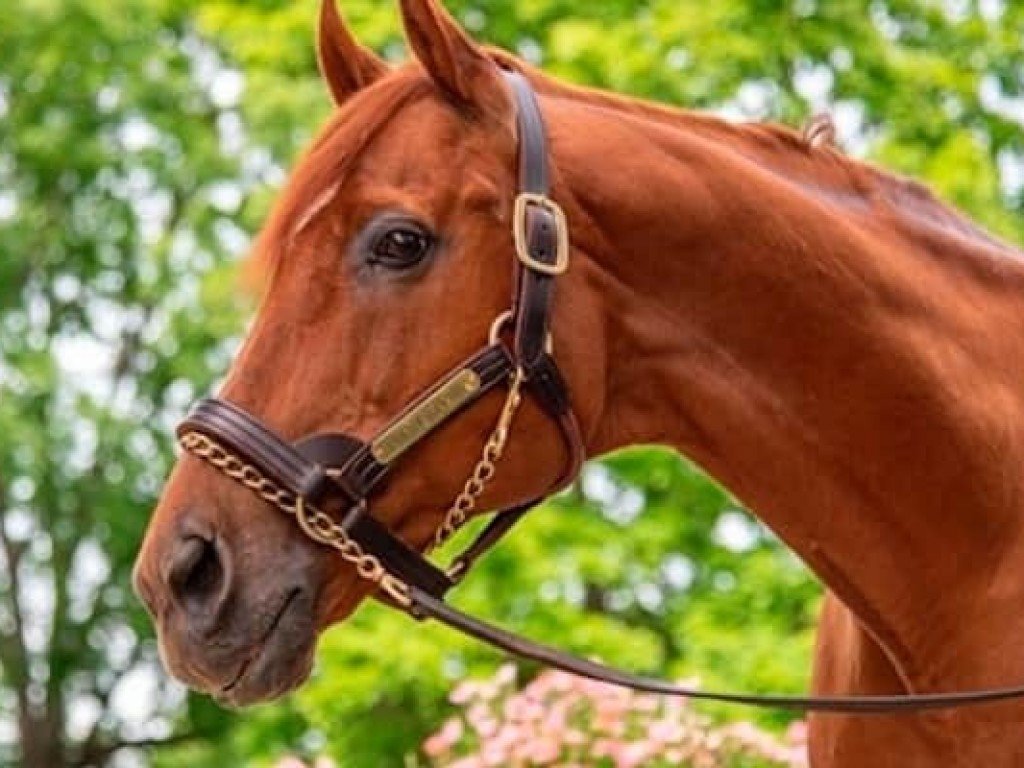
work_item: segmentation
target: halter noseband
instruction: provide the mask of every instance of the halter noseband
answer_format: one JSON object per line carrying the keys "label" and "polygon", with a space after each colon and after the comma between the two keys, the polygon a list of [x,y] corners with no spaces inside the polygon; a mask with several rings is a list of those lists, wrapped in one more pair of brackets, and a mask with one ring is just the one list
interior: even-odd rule
{"label": "halter noseband", "polygon": [[[368,499],[406,453],[455,416],[504,384],[507,388],[505,402],[482,456],[436,532],[434,545],[445,542],[468,518],[502,458],[512,422],[526,391],[558,425],[569,451],[568,467],[551,492],[573,480],[581,469],[585,452],[563,379],[552,354],[550,319],[555,278],[567,271],[569,259],[568,229],[563,212],[551,198],[546,135],[537,100],[527,80],[519,73],[504,71],[517,107],[520,149],[520,191],[512,217],[516,256],[512,308],[495,319],[486,346],[436,383],[368,444],[347,435],[314,436],[292,444],[284,441],[249,414],[229,402],[213,398],[200,401],[177,431],[182,446],[282,511],[294,516],[307,536],[338,551],[363,578],[378,586],[378,598],[418,619],[431,618],[514,655],[606,683],[659,694],[771,708],[858,714],[904,713],[981,704],[1024,697],[1024,687],[948,694],[818,697],[740,694],[704,691],[635,675],[573,656],[516,635],[462,613],[444,602],[444,596],[466,574],[473,564],[543,498],[498,512],[474,543],[443,572],[374,519]],[[512,345],[503,340],[511,328]]]}

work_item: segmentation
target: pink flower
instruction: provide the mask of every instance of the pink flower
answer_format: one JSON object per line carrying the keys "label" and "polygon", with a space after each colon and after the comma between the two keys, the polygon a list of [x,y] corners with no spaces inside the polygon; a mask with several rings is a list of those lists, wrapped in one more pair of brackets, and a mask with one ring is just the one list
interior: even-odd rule
{"label": "pink flower", "polygon": [[611,739],[602,738],[595,741],[592,750],[594,758],[615,758],[624,749],[625,745],[623,742]]}
{"label": "pink flower", "polygon": [[[520,690],[516,688],[516,667],[506,663],[488,681],[463,681],[450,698],[460,707],[460,717],[450,719],[424,743],[424,751],[434,768],[575,768],[598,764],[624,768],[668,767],[719,768],[735,759],[752,758],[785,768],[808,768],[806,749],[806,723],[793,723],[782,739],[746,721],[718,728],[690,708],[683,700],[633,693],[553,671],[545,671]],[[473,748],[475,754],[456,759],[457,753]],[[277,768],[302,768],[301,764],[290,763]]]}
{"label": "pink flower", "polygon": [[568,727],[568,714],[567,709],[562,702],[555,702],[549,706],[546,713],[543,713],[543,708],[538,708],[542,711],[539,724],[542,731],[546,733],[555,735],[560,734]]}
{"label": "pink flower", "polygon": [[686,758],[686,754],[680,749],[670,749],[661,756],[672,765],[681,764]]}
{"label": "pink flower", "polygon": [[785,764],[790,768],[809,768],[809,755],[806,746],[793,747],[787,757]]}
{"label": "pink flower", "polygon": [[624,712],[609,708],[604,710],[600,709],[594,713],[594,717],[592,721],[592,727],[596,732],[616,737],[621,736],[626,732],[626,721]]}
{"label": "pink flower", "polygon": [[664,744],[669,744],[681,741],[685,736],[685,732],[682,726],[677,722],[665,719],[654,721],[648,728],[648,737],[654,741]]}
{"label": "pink flower", "polygon": [[424,753],[431,758],[436,758],[446,754],[454,747],[463,736],[464,730],[462,721],[456,718],[450,718],[437,733],[427,739],[423,746]]}
{"label": "pink flower", "polygon": [[522,695],[509,699],[504,706],[505,716],[516,722],[528,723],[541,721],[548,712],[543,703],[530,696]]}
{"label": "pink flower", "polygon": [[549,694],[569,692],[579,683],[578,679],[561,672],[553,670],[547,670],[533,680],[524,692],[542,699]]}
{"label": "pink flower", "polygon": [[482,739],[489,739],[495,735],[499,730],[500,726],[498,721],[492,717],[487,717],[476,720],[473,725],[476,732]]}
{"label": "pink flower", "polygon": [[641,713],[650,714],[658,711],[661,706],[661,698],[651,695],[636,696],[633,705],[633,711]]}
{"label": "pink flower", "polygon": [[615,756],[614,755],[616,768],[638,768],[643,765],[653,756],[648,744],[640,742],[628,744]]}
{"label": "pink flower", "polygon": [[510,663],[506,663],[501,666],[494,677],[494,682],[501,687],[507,687],[513,685],[517,678],[517,669],[515,665]]}
{"label": "pink flower", "polygon": [[571,728],[562,733],[562,740],[564,744],[570,747],[581,746],[588,741],[588,736],[581,730],[575,728]]}
{"label": "pink flower", "polygon": [[537,765],[549,765],[555,763],[561,756],[562,751],[560,742],[552,737],[536,740],[533,746],[533,759]]}
{"label": "pink flower", "polygon": [[451,703],[460,706],[467,704],[478,696],[480,685],[474,681],[467,680],[460,683],[451,693],[449,699]]}
{"label": "pink flower", "polygon": [[508,721],[515,722],[521,722],[525,720],[525,711],[526,707],[525,702],[522,697],[515,696],[506,700],[502,708],[502,714]]}
{"label": "pink flower", "polygon": [[470,707],[466,713],[466,719],[472,728],[482,735],[489,735],[483,733],[483,730],[490,730],[490,724],[494,722],[494,718],[489,707],[482,703],[477,703]]}
{"label": "pink flower", "polygon": [[489,741],[484,744],[481,751],[480,756],[483,765],[488,766],[488,768],[505,768],[508,766],[510,757],[507,744],[498,743],[494,741]]}
{"label": "pink flower", "polygon": [[797,745],[806,745],[808,738],[808,727],[806,721],[796,721],[791,723],[786,732],[784,738],[787,743]]}
{"label": "pink flower", "polygon": [[521,741],[529,739],[529,734],[525,729],[520,729],[517,725],[509,723],[504,723],[500,727],[497,733],[493,735],[484,747],[490,746],[502,749],[506,751]]}

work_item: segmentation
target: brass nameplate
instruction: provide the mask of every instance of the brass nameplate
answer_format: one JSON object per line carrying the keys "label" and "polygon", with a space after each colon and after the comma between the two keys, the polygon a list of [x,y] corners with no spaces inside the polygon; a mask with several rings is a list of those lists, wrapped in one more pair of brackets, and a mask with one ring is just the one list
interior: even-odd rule
{"label": "brass nameplate", "polygon": [[371,444],[371,454],[381,464],[389,465],[474,397],[481,387],[481,382],[477,373],[467,368],[447,382],[420,404],[392,425]]}

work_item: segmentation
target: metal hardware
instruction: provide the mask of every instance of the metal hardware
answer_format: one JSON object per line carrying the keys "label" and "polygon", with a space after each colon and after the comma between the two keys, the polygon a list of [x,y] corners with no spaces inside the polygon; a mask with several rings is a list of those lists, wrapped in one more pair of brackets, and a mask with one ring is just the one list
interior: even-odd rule
{"label": "metal hardware", "polygon": [[[181,437],[180,442],[183,448],[254,492],[269,504],[294,517],[303,532],[313,541],[336,549],[346,561],[352,564],[360,577],[375,584],[400,606],[409,608],[413,605],[409,585],[385,569],[379,558],[366,552],[333,518],[277,484],[255,466],[245,461],[214,440],[198,432],[189,432]],[[497,464],[504,454],[514,417],[522,401],[523,371],[517,368],[510,381],[508,393],[495,427],[483,450],[482,455],[462,490],[448,510],[435,536],[434,546],[440,546],[458,531],[475,509],[480,497],[497,472]],[[476,393],[481,381],[475,372],[467,370],[457,375],[424,404],[435,403],[432,407],[414,412],[421,415],[393,435],[385,447],[393,445],[397,457],[409,444],[404,441],[422,428],[426,434],[438,423],[432,420],[440,414],[448,415],[466,400],[466,393]],[[364,499],[361,504],[365,512],[367,503]]]}
{"label": "metal hardware", "polygon": [[500,340],[501,334],[504,329],[514,318],[514,314],[513,310],[507,310],[497,317],[490,328],[488,339],[489,345],[494,346],[498,344]]}
{"label": "metal hardware", "polygon": [[452,582],[454,584],[458,585],[466,575],[469,567],[466,561],[462,559],[458,559],[452,563],[446,572],[448,577]]}
{"label": "metal hardware", "polygon": [[341,526],[325,513],[306,503],[304,499],[282,488],[269,478],[257,467],[245,461],[212,439],[198,432],[190,432],[182,437],[180,441],[183,448],[256,493],[265,501],[285,513],[295,517],[302,530],[312,539],[337,550],[343,559],[354,565],[359,576],[377,585],[399,604],[407,608],[412,605],[408,585],[384,569],[378,557],[364,551],[360,544],[351,538]]}
{"label": "metal hardware", "polygon": [[497,464],[503,456],[507,444],[512,422],[522,400],[521,392],[524,376],[522,369],[517,369],[511,380],[508,393],[496,426],[484,447],[482,456],[474,468],[462,491],[451,505],[435,535],[434,547],[440,546],[458,531],[461,526],[465,524],[487,486],[497,473]]}
{"label": "metal hardware", "polygon": [[[488,340],[490,345],[493,346],[499,343],[502,331],[514,318],[514,314],[513,310],[508,310],[497,317],[490,329]],[[553,334],[549,331],[545,338],[545,351],[550,355],[554,354]]]}
{"label": "metal hardware", "polygon": [[[568,269],[570,257],[567,219],[564,212],[558,204],[545,195],[526,193],[522,193],[516,199],[514,209],[513,232],[517,257],[524,266],[531,270],[552,277],[564,274]],[[542,262],[531,256],[527,233],[527,216],[530,206],[536,206],[548,212],[555,218],[556,234],[556,258],[553,264]]]}
{"label": "metal hardware", "polygon": [[474,397],[481,387],[481,379],[475,371],[466,369],[447,382],[401,419],[390,427],[371,444],[371,453],[379,463],[387,465],[393,462]]}

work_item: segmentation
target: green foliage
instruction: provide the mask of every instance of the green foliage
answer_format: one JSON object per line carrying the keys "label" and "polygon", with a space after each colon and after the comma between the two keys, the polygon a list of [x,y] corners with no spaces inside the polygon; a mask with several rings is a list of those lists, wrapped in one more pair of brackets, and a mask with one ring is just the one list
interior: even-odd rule
{"label": "green foliage", "polygon": [[[416,626],[373,605],[325,637],[313,682],[290,702],[231,716],[163,681],[141,686],[156,667],[150,627],[128,592],[129,569],[149,510],[170,462],[170,427],[189,402],[225,370],[247,307],[233,263],[263,216],[285,169],[330,108],[315,72],[312,0],[291,4],[229,0],[28,0],[0,5],[0,510],[0,764],[104,766],[125,743],[172,740],[151,759],[165,768],[271,763],[282,752],[329,753],[345,768],[401,764],[448,713],[447,691],[464,676],[487,676],[501,659],[443,629]],[[449,0],[448,5],[479,38],[515,51],[570,80],[736,117],[797,122],[826,107],[838,113],[842,140],[851,150],[921,179],[1005,237],[1024,241],[1022,94],[1024,5],[897,0],[729,0],[685,5],[669,0],[491,0]],[[798,691],[805,686],[818,591],[801,567],[730,498],[687,462],[652,448],[619,455],[591,468],[580,486],[540,509],[458,594],[459,605],[538,638],[633,669],[673,677],[701,676],[704,687]],[[395,60],[404,56],[395,2],[343,0],[342,9],[361,39]],[[131,712],[153,702],[147,722],[135,722]],[[735,718],[733,710],[710,709],[714,719]],[[10,738],[21,711],[25,730]]]}
{"label": "green foliage", "polygon": [[[127,743],[158,741],[175,725],[180,735],[217,733],[228,718],[199,699],[182,708],[180,691],[158,681],[151,628],[129,590],[129,571],[149,511],[169,465],[171,420],[225,362],[210,352],[234,331],[237,301],[224,293],[213,308],[200,303],[201,286],[216,265],[225,263],[236,206],[223,201],[217,189],[240,186],[240,159],[225,149],[214,125],[231,111],[196,74],[204,58],[211,67],[218,58],[214,49],[194,35],[187,8],[172,4],[36,0],[0,8],[0,298],[0,510],[4,515],[0,533],[0,723],[0,764],[19,760],[27,766],[103,765]],[[20,717],[20,731],[7,735]]]}

